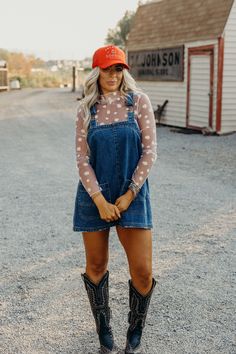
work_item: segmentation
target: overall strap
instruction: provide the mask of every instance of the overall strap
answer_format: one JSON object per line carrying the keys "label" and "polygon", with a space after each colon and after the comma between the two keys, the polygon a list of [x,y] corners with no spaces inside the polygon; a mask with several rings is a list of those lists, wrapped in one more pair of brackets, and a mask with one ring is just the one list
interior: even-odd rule
{"label": "overall strap", "polygon": [[134,96],[133,92],[128,92],[128,96],[125,101],[127,107],[128,106],[133,106],[134,102],[133,96]]}
{"label": "overall strap", "polygon": [[[134,106],[134,96],[133,92],[129,92],[128,95],[128,96],[125,100],[126,106],[131,108],[132,107]],[[134,111],[133,109],[128,111],[128,120],[129,122],[133,122],[135,119],[134,115]]]}
{"label": "overall strap", "polygon": [[97,122],[96,121],[95,116],[97,112],[95,103],[94,105],[90,107],[91,120],[90,121],[90,127],[95,127],[97,126]]}

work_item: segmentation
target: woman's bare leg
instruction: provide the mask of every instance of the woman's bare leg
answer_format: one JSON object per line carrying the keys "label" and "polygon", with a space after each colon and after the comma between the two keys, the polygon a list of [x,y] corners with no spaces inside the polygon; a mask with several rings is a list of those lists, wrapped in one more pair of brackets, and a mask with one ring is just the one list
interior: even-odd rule
{"label": "woman's bare leg", "polygon": [[126,253],[129,265],[129,269],[132,282],[134,286],[140,293],[144,295],[148,293],[151,288],[152,284],[152,234],[151,229],[133,228],[124,228],[118,225],[116,228],[119,239]]}
{"label": "woman's bare leg", "polygon": [[107,270],[107,266],[109,257],[108,247],[109,239],[109,229],[105,230],[93,232],[83,232],[83,239],[85,248],[86,260],[86,273],[91,280],[97,285]]}

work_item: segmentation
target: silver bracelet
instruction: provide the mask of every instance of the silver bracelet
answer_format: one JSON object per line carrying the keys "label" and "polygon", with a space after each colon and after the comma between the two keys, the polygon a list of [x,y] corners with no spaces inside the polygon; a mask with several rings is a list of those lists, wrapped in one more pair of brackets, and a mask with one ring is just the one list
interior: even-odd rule
{"label": "silver bracelet", "polygon": [[134,192],[135,197],[136,197],[138,193],[140,190],[140,189],[134,181],[131,181],[131,182],[128,187],[128,188]]}

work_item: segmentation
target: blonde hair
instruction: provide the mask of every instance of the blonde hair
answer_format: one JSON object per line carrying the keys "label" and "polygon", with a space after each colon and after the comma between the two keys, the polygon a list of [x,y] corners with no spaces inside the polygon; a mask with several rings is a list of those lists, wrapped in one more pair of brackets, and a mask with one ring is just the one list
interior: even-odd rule
{"label": "blonde hair", "polygon": [[[78,109],[83,109],[84,113],[84,127],[86,138],[87,136],[88,128],[90,123],[91,117],[90,108],[96,103],[97,99],[100,94],[98,80],[100,73],[99,67],[94,67],[88,75],[84,84],[84,98],[80,102]],[[120,87],[120,91],[123,96],[126,97],[128,96],[128,92],[132,91],[133,92],[141,93],[143,91],[137,86],[136,82],[127,69],[123,68],[123,76],[122,81]],[[87,150],[90,155],[90,149],[87,143]]]}

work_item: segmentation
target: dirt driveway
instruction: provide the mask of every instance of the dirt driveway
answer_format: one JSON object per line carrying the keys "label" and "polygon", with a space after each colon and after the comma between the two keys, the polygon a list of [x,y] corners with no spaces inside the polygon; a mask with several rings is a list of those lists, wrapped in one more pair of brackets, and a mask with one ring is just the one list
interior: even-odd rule
{"label": "dirt driveway", "polygon": [[[72,219],[74,200],[78,179],[76,168],[74,147],[76,95],[66,90],[25,90],[0,94],[0,266],[0,300],[0,354],[49,354],[53,353],[74,354],[93,354],[97,352],[98,344],[91,313],[80,274],[84,269],[85,260],[81,234],[72,232]],[[235,334],[235,293],[236,177],[236,134],[223,137],[179,134],[171,132],[169,127],[159,127],[158,132],[158,159],[151,172],[150,181],[154,219],[153,240],[154,251],[153,256],[154,275],[159,281],[151,306],[144,332],[144,353],[161,354],[236,353]],[[112,323],[115,336],[119,345],[124,345],[127,326],[129,273],[124,253],[114,229],[110,231],[110,300],[113,313]]]}

